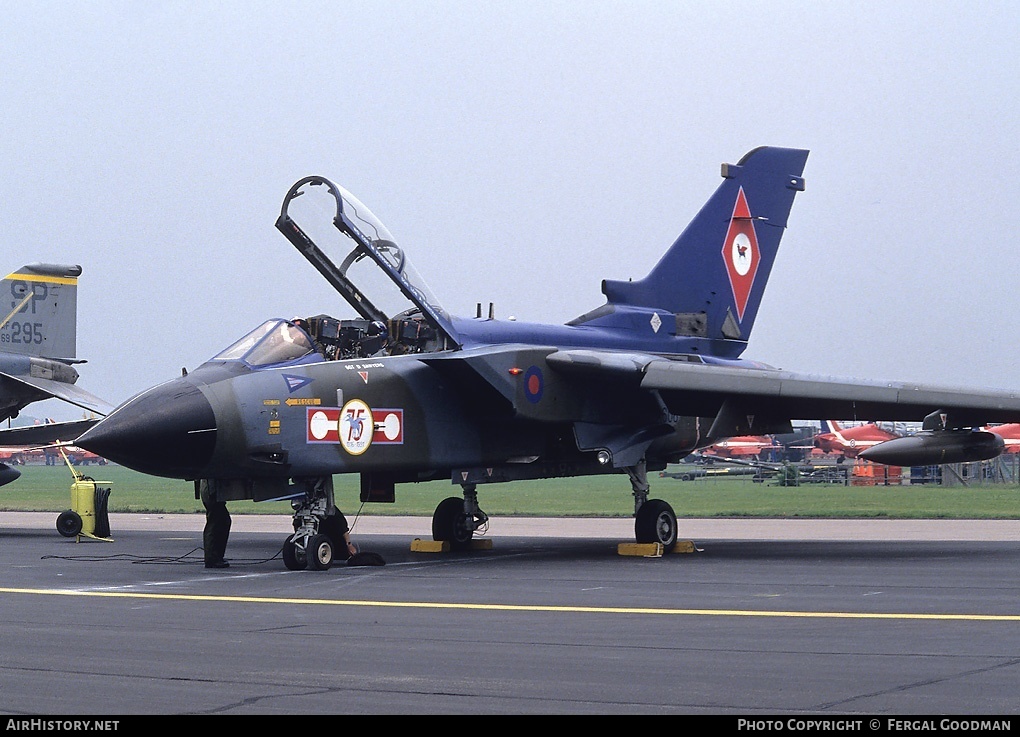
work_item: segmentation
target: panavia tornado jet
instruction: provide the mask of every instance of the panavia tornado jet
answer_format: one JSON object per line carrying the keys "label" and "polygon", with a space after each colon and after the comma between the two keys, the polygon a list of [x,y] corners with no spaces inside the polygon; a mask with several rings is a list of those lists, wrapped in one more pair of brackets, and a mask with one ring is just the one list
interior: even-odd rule
{"label": "panavia tornado jet", "polygon": [[[669,503],[651,496],[647,475],[730,436],[792,432],[791,421],[830,416],[930,422],[931,432],[906,448],[903,457],[915,458],[928,441],[940,457],[993,454],[997,446],[976,429],[990,423],[1020,421],[1020,394],[829,378],[801,374],[742,359],[795,197],[804,187],[805,150],[761,146],[721,170],[723,182],[643,280],[601,282],[605,303],[562,325],[531,324],[488,317],[459,318],[444,311],[387,228],[355,196],[317,175],[298,181],[286,194],[276,227],[352,307],[357,316],[267,320],[193,371],[136,395],[78,438],[74,444],[141,472],[178,479],[207,480],[227,499],[292,499],[295,532],[284,542],[284,562],[289,569],[326,569],[344,547],[336,533],[333,476],[356,473],[363,502],[393,502],[397,485],[448,478],[461,492],[438,501],[432,521],[433,537],[463,550],[488,523],[481,490],[496,482],[619,473],[629,479],[637,541],[673,548],[677,541],[677,518]],[[893,451],[882,458],[893,465],[901,461]]]}

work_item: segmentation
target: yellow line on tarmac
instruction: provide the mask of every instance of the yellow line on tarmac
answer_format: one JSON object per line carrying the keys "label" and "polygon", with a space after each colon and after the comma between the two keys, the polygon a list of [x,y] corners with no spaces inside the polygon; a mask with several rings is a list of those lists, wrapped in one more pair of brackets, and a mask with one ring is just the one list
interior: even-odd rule
{"label": "yellow line on tarmac", "polygon": [[211,602],[253,603],[419,609],[437,609],[491,611],[503,611],[645,615],[762,617],[767,618],[799,618],[963,621],[1020,622],[1020,615],[950,614],[847,612],[773,611],[713,609],[565,606],[453,603],[435,602],[409,602],[236,596],[225,596],[70,590],[58,589],[28,589],[0,587],[0,593],[81,597]]}

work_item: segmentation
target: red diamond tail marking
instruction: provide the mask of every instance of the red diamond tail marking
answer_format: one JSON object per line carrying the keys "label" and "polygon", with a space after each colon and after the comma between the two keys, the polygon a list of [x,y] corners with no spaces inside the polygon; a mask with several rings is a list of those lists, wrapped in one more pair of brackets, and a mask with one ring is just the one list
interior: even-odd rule
{"label": "red diamond tail marking", "polygon": [[761,258],[752,218],[746,198],[742,188],[740,187],[722,250],[722,254],[730,282],[737,311],[738,320],[742,320]]}

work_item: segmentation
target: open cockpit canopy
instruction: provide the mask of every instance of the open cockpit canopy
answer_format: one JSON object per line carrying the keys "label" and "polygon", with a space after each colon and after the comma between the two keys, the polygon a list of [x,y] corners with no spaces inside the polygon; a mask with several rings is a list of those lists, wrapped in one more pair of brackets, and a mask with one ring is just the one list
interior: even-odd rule
{"label": "open cockpit canopy", "polygon": [[346,190],[321,177],[308,177],[296,183],[287,194],[276,226],[365,320],[387,324],[391,333],[403,330],[402,326],[392,325],[411,319],[427,323],[437,337],[431,350],[460,345],[449,318],[389,231],[367,207]]}

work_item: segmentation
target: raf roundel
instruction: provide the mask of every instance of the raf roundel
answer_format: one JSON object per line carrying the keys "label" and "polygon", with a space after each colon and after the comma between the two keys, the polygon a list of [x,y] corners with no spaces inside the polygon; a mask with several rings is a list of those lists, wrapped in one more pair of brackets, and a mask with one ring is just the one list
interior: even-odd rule
{"label": "raf roundel", "polygon": [[540,368],[536,366],[531,366],[526,371],[524,377],[524,390],[526,399],[533,404],[537,404],[542,398],[544,390],[544,380],[542,372]]}

